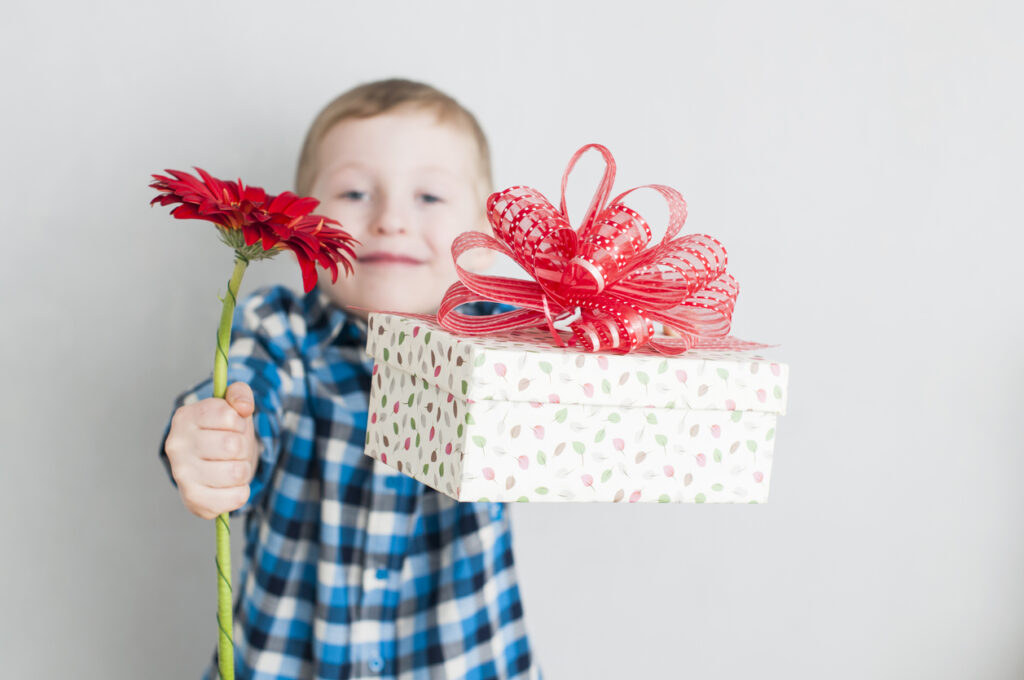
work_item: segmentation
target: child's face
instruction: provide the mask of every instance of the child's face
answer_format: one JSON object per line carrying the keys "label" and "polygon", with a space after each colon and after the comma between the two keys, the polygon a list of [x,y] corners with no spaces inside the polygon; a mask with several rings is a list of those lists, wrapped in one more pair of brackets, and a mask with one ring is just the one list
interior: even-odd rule
{"label": "child's face", "polygon": [[[428,313],[435,312],[446,290],[456,279],[450,248],[455,236],[467,230],[489,231],[481,195],[477,148],[472,137],[454,126],[437,122],[434,112],[410,109],[395,111],[365,119],[345,119],[330,129],[319,145],[319,162],[312,192],[322,203],[316,211],[336,219],[359,241],[353,275],[322,284],[333,302],[344,307],[364,307],[351,312],[365,319],[368,310]],[[471,252],[459,262],[469,269],[488,263],[489,255]]]}

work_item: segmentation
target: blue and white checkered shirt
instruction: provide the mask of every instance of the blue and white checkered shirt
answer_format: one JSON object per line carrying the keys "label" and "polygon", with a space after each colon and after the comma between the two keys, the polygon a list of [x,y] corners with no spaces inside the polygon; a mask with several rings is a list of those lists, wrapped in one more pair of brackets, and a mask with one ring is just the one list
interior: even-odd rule
{"label": "blue and white checkered shirt", "polygon": [[[514,566],[509,518],[501,504],[459,503],[363,454],[372,361],[365,353],[365,323],[334,306],[319,289],[301,298],[277,286],[257,292],[237,307],[230,351],[229,382],[244,381],[252,387],[257,405],[253,423],[262,448],[248,503],[233,514],[244,513],[246,540],[234,616],[236,676],[239,680],[385,678],[535,679],[541,676],[528,641]],[[178,398],[177,407],[212,395],[209,379]],[[476,313],[494,313],[496,306],[477,302]],[[215,660],[205,677],[217,678]]]}

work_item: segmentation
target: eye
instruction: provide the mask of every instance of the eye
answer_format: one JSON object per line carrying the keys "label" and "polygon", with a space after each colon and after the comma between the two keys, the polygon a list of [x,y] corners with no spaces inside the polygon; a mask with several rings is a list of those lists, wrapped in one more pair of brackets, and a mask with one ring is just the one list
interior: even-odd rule
{"label": "eye", "polygon": [[361,191],[355,190],[350,190],[342,192],[337,197],[343,200],[360,201],[366,199],[366,193]]}
{"label": "eye", "polygon": [[418,195],[419,200],[425,203],[430,204],[443,202],[442,198],[434,194],[424,192]]}

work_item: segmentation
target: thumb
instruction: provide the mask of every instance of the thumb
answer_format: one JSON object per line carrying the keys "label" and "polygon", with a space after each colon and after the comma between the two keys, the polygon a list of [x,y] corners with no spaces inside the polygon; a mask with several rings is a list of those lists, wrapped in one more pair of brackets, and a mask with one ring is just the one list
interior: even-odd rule
{"label": "thumb", "polygon": [[225,395],[225,399],[228,403],[238,414],[241,418],[247,418],[253,414],[254,410],[254,399],[252,391],[249,385],[243,382],[237,382],[230,385],[227,389]]}

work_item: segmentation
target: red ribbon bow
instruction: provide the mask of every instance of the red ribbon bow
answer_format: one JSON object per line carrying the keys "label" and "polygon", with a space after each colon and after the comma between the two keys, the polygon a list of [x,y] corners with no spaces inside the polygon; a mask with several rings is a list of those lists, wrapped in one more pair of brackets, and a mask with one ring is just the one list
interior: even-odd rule
{"label": "red ribbon bow", "polygon": [[[664,354],[679,354],[707,339],[727,336],[739,287],[734,278],[726,272],[727,254],[721,243],[708,235],[685,235],[675,239],[686,219],[686,204],[679,191],[663,185],[647,185],[622,192],[606,206],[615,175],[615,162],[607,147],[592,143],[576,151],[563,175],[559,210],[533,188],[517,186],[490,195],[486,206],[495,237],[476,232],[464,232],[453,241],[452,252],[459,280],[448,289],[439,307],[438,322],[452,332],[471,335],[490,334],[526,327],[547,327],[560,345],[567,345],[558,332],[571,331],[570,345],[580,343],[590,352],[605,350],[626,353],[648,342]],[[570,226],[564,198],[568,177],[580,156],[591,148],[601,152],[606,165],[604,175],[578,231]],[[471,273],[458,265],[459,256],[474,248],[487,248],[506,254],[518,263],[534,280],[524,280]],[[669,206],[669,224],[664,238],[650,249],[651,230],[641,215],[621,203],[629,193],[647,187],[660,193]],[[508,303],[520,309],[492,316],[471,316],[455,311],[456,306],[479,299]],[[678,338],[654,335],[654,321],[680,333]]]}

